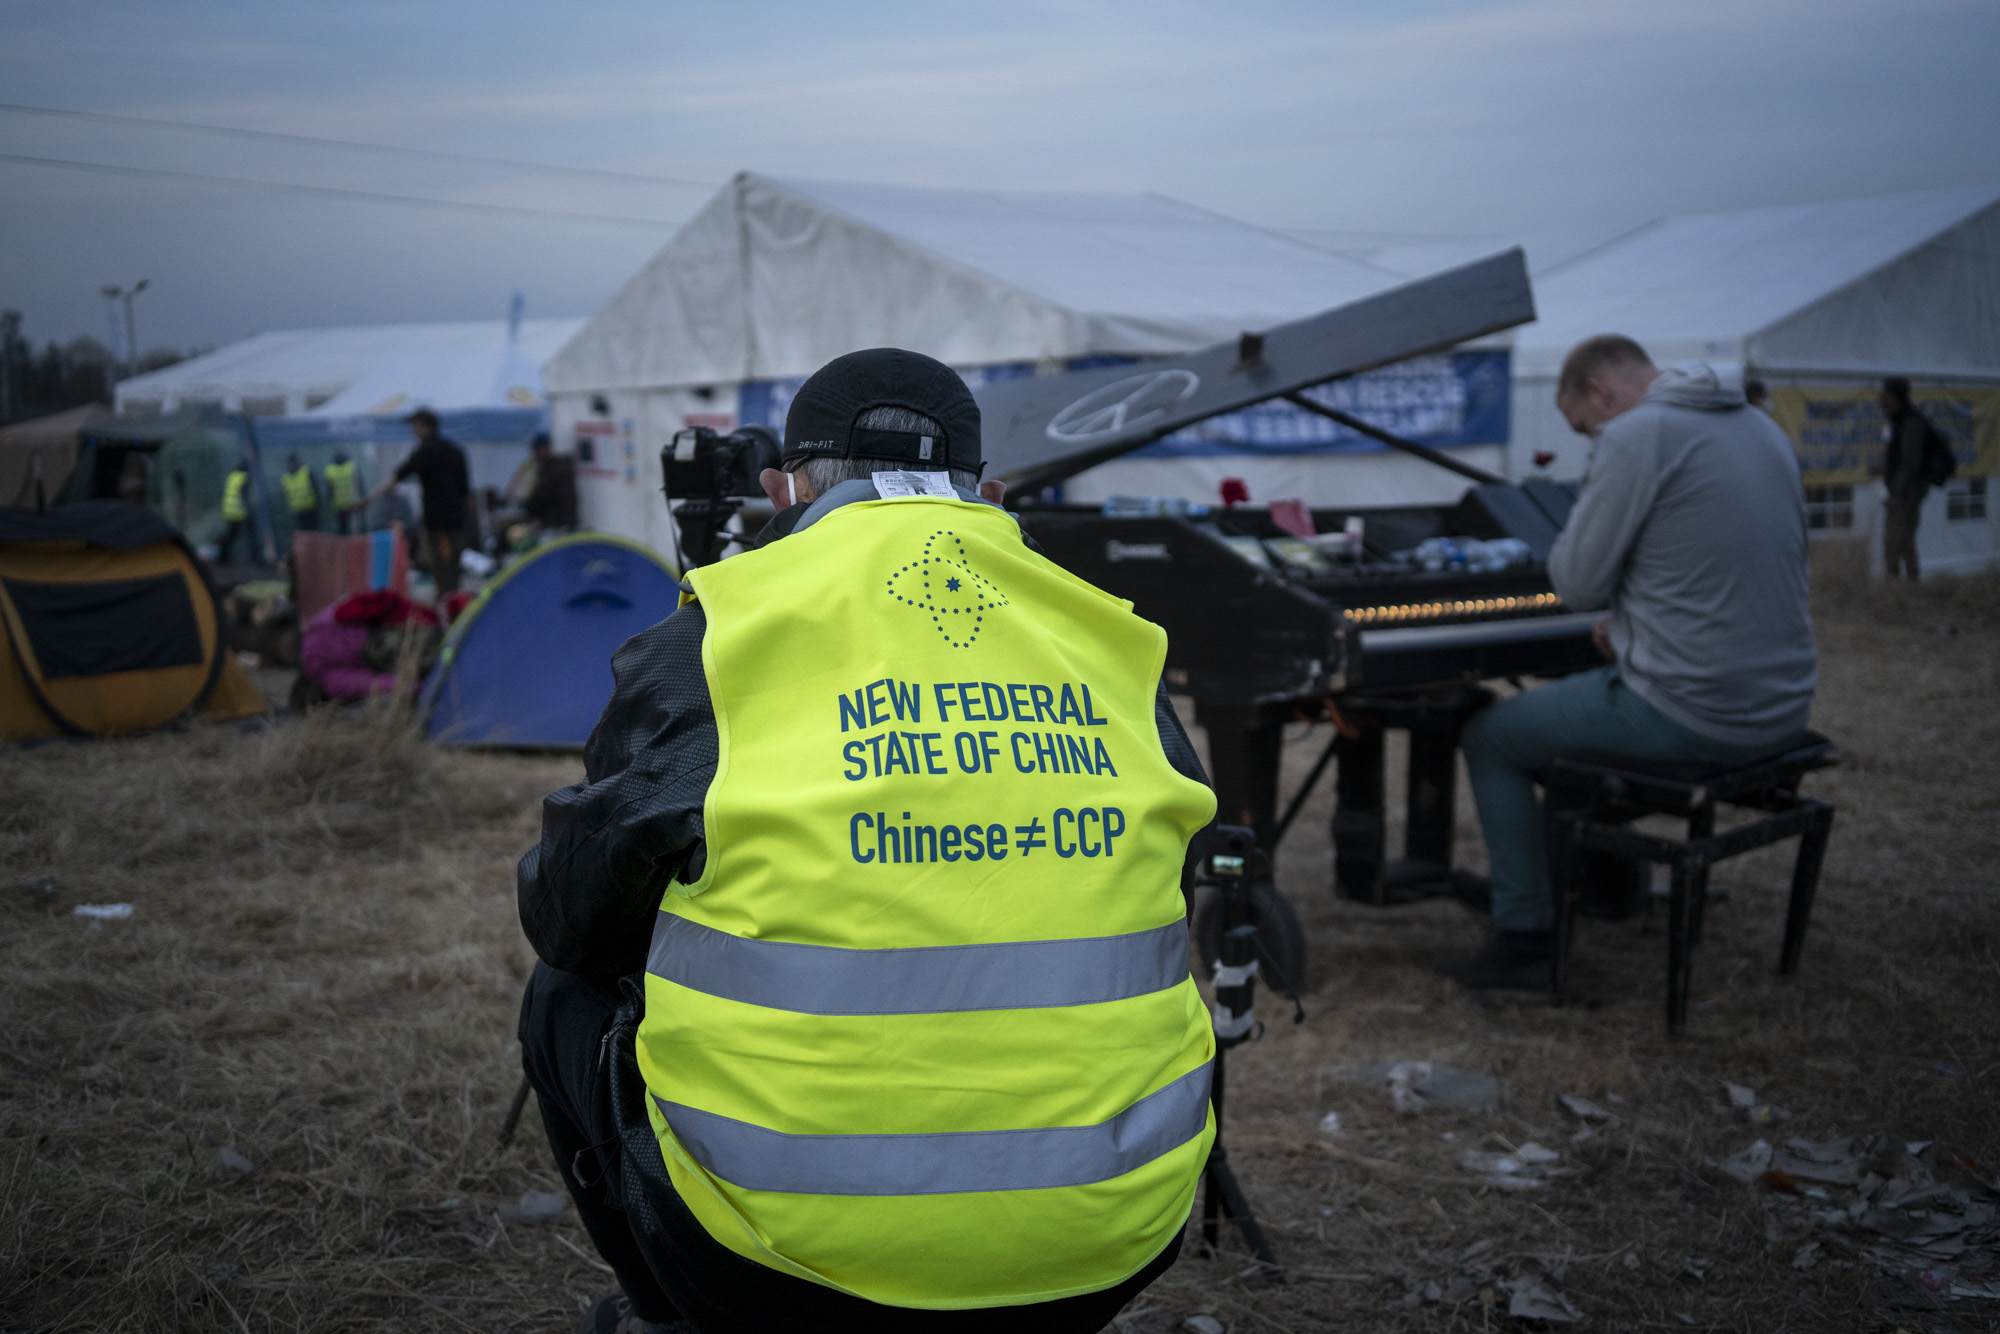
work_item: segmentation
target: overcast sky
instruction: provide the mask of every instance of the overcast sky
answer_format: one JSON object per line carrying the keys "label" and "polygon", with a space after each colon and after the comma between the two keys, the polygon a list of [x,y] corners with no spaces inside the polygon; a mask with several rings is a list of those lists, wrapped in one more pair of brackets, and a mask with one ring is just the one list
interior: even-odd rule
{"label": "overcast sky", "polygon": [[1476,236],[1641,221],[1651,216],[2000,180],[2000,5],[1993,0],[1370,0],[1366,3],[1011,0],[1007,3],[660,3],[367,0],[332,4],[0,0],[0,101],[555,163],[690,181],[653,184],[207,137],[160,129],[0,112],[0,154],[610,216],[604,220],[461,211],[321,195],[285,195],[176,177],[91,173],[0,159],[0,305],[22,311],[28,337],[106,336],[101,284],[152,280],[137,309],[143,346],[218,344],[270,327],[503,316],[510,292],[525,291],[530,315],[588,315],[734,170],[918,184],[1161,193],[1269,226]]}

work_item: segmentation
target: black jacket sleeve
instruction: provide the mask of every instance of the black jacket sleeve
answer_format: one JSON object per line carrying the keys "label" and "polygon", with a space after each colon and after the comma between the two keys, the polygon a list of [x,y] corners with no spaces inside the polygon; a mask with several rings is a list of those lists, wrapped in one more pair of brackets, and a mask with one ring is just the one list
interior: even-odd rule
{"label": "black jacket sleeve", "polygon": [[610,980],[643,969],[655,916],[670,877],[697,878],[703,861],[703,805],[717,762],[717,733],[700,655],[706,620],[699,605],[690,605],[625,643],[613,658],[614,690],[585,748],[586,779],[545,798],[542,841],[521,859],[516,878],[522,928],[539,956],[555,969]]}

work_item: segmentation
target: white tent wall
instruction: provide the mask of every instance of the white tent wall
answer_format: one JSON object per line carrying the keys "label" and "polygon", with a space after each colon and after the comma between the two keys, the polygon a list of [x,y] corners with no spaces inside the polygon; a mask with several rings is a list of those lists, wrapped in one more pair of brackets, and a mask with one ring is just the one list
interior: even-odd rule
{"label": "white tent wall", "polygon": [[675,561],[677,536],[662,494],[661,450],[684,427],[699,425],[725,432],[734,428],[739,386],[732,383],[552,396],[550,437],[557,451],[576,456],[579,515],[582,527],[614,533],[642,542],[671,561]]}
{"label": "white tent wall", "polygon": [[[1952,518],[1951,489],[1963,486],[1967,478],[1931,492],[1924,503],[1918,537],[1919,565],[1925,574],[1969,574],[2000,567],[2000,509],[1995,508],[1991,493],[1993,478],[1984,479],[1987,492],[1983,513]],[[1870,533],[1871,567],[1878,574],[1882,569],[1881,534],[1879,530],[1883,512],[1880,498],[1885,492],[1879,485],[1857,490],[1856,507],[1867,506],[1874,531]]]}

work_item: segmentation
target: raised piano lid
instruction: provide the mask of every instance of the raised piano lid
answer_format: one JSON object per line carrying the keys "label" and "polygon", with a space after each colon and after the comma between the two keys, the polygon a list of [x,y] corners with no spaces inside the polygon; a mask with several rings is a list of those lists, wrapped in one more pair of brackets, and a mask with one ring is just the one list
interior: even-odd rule
{"label": "raised piano lid", "polygon": [[1516,248],[1310,317],[1176,358],[1069,373],[992,381],[976,389],[988,476],[1005,480],[1016,494],[1025,495],[1199,421],[1306,388],[1449,347],[1532,320],[1535,314],[1523,252]]}

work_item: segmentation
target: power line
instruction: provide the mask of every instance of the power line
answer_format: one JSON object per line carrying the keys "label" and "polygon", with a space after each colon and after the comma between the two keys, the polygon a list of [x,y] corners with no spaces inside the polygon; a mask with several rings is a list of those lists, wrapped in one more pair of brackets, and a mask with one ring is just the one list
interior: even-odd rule
{"label": "power line", "polygon": [[716,188],[716,183],[622,171],[568,166],[524,160],[385,145],[339,139],[127,115],[7,103],[0,103],[0,112],[82,120],[250,140],[368,152],[407,159],[507,167],[618,181],[707,189]]}
{"label": "power line", "polygon": [[186,180],[280,193],[342,198],[486,214],[524,215],[657,228],[678,227],[680,221],[501,204],[449,200],[349,188],[263,180],[185,171],[109,164],[71,159],[0,153],[0,161],[89,173]]}

